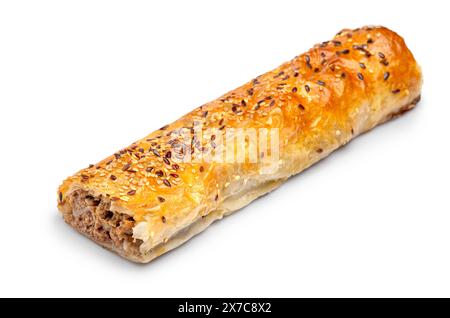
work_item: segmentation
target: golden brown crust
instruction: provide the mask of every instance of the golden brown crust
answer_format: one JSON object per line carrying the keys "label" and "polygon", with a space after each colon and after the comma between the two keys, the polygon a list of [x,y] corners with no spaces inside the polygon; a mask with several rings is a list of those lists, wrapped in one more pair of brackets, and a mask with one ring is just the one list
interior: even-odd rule
{"label": "golden brown crust", "polygon": [[[67,209],[67,199],[75,189],[83,189],[112,199],[111,210],[131,215],[136,222],[133,232],[133,238],[141,240],[139,261],[145,262],[160,254],[154,252],[177,235],[211,213],[224,210],[225,205],[242,197],[247,193],[261,189],[253,199],[267,191],[262,185],[286,178],[303,170],[360,134],[412,107],[420,94],[422,77],[420,69],[401,37],[384,27],[366,27],[355,30],[342,30],[332,41],[321,43],[305,53],[211,102],[198,108],[171,124],[160,129],[91,167],[82,170],[64,182],[58,192],[60,210]],[[181,149],[176,147],[185,141],[174,139],[174,132],[184,128],[195,129],[196,124],[215,129],[214,134],[193,143],[193,155],[210,150],[215,147],[215,139],[225,134],[227,128],[279,128],[280,160],[276,170],[268,175],[261,174],[261,163],[235,163],[201,162],[179,163],[176,159]],[[181,243],[193,235],[188,236],[175,245]]]}

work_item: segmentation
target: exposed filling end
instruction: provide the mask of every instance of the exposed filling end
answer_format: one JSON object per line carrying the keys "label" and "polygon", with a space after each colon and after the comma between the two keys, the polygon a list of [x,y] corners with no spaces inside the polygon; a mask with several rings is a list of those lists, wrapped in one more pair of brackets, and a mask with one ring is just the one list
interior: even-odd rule
{"label": "exposed filling end", "polygon": [[109,198],[103,195],[95,196],[84,190],[76,190],[66,198],[65,202],[62,203],[62,212],[65,221],[77,230],[103,245],[117,250],[122,251],[137,257],[140,255],[139,248],[143,240],[133,239],[132,235],[135,222],[134,218],[130,215],[114,212],[110,210],[111,202]]}

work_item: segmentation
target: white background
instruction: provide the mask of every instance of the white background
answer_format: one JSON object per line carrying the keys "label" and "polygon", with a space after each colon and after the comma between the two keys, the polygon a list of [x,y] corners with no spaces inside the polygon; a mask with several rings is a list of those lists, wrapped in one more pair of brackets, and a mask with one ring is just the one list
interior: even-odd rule
{"label": "white background", "polygon": [[[1,1],[0,6],[0,175],[1,207],[0,296],[143,296],[166,297],[378,296],[450,296],[449,122],[450,114],[448,76],[450,71],[447,56],[450,49],[448,38],[450,26],[446,1],[378,1],[367,6],[361,1],[90,1]],[[96,162],[200,105],[287,61],[316,43],[327,40],[344,27],[359,27],[368,24],[380,24],[390,27],[404,37],[423,69],[425,79],[422,101],[414,111],[367,134],[241,211],[217,223],[178,249],[147,265],[136,265],[120,258],[79,235],[63,222],[56,209],[56,188],[64,178],[91,163]]]}

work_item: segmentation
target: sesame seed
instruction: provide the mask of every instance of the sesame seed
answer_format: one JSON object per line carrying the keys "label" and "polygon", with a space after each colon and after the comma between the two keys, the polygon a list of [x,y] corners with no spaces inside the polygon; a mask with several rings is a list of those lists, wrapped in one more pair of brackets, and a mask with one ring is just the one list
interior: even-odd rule
{"label": "sesame seed", "polygon": [[350,50],[348,49],[344,49],[346,50],[338,51],[335,53],[338,55],[345,54],[349,54],[350,52]]}
{"label": "sesame seed", "polygon": [[174,178],[179,178],[179,175],[175,173],[171,173],[170,176]]}
{"label": "sesame seed", "polygon": [[298,71],[297,73],[296,71],[294,74],[294,77],[298,77],[299,75]]}
{"label": "sesame seed", "polygon": [[165,158],[163,158],[164,163],[168,165],[170,165],[170,163],[169,158],[168,160],[165,156]]}
{"label": "sesame seed", "polygon": [[364,77],[362,73],[358,73],[357,75],[360,80],[364,80]]}
{"label": "sesame seed", "polygon": [[171,183],[166,179],[164,179],[163,182],[167,187],[171,187]]}
{"label": "sesame seed", "polygon": [[394,94],[398,94],[400,91],[400,89],[396,89],[391,92]]}
{"label": "sesame seed", "polygon": [[335,41],[337,40],[333,41],[334,46],[340,46],[343,44],[339,41]]}
{"label": "sesame seed", "polygon": [[305,89],[307,93],[308,92],[309,94],[310,90],[310,87],[307,85],[305,85]]}
{"label": "sesame seed", "polygon": [[302,110],[305,110],[305,108],[302,104],[298,104],[298,108]]}
{"label": "sesame seed", "polygon": [[389,64],[389,62],[385,59],[384,59],[379,62],[385,66],[388,66]]}
{"label": "sesame seed", "polygon": [[297,87],[293,87],[295,88],[292,88],[292,92],[294,92],[294,93],[298,91]]}
{"label": "sesame seed", "polygon": [[116,201],[121,200],[117,197],[111,197],[110,200],[112,201]]}
{"label": "sesame seed", "polygon": [[118,179],[117,178],[115,175],[112,175],[111,174],[110,179],[114,181]]}
{"label": "sesame seed", "polygon": [[208,111],[204,111],[206,112],[203,112],[202,117],[205,118],[207,117],[208,113]]}
{"label": "sesame seed", "polygon": [[383,59],[385,58],[385,56],[382,52],[378,52],[378,56]]}
{"label": "sesame seed", "polygon": [[359,63],[359,65],[362,69],[366,69],[366,67],[364,63]]}
{"label": "sesame seed", "polygon": [[135,195],[136,194],[136,190],[130,190],[127,194],[131,196]]}
{"label": "sesame seed", "polygon": [[163,177],[164,175],[163,171],[159,170],[155,172],[156,176],[159,177]]}
{"label": "sesame seed", "polygon": [[315,151],[320,154],[321,153],[323,152],[323,149],[321,148],[319,148]]}
{"label": "sesame seed", "polygon": [[202,166],[200,166],[199,170],[200,172],[204,172],[204,167]]}
{"label": "sesame seed", "polygon": [[153,154],[158,157],[161,157],[160,153],[155,149],[152,149]]}
{"label": "sesame seed", "polygon": [[166,219],[165,216],[161,216],[161,219],[163,223],[166,223]]}
{"label": "sesame seed", "polygon": [[172,167],[174,170],[179,170],[179,168],[180,168],[178,164],[173,164]]}
{"label": "sesame seed", "polygon": [[62,192],[59,192],[59,201],[62,202],[63,200],[63,196]]}
{"label": "sesame seed", "polygon": [[166,201],[164,197],[158,196],[158,200],[162,203],[164,203]]}
{"label": "sesame seed", "polygon": [[390,75],[390,73],[389,72],[385,72],[383,77],[385,81],[389,79]]}
{"label": "sesame seed", "polygon": [[153,167],[147,167],[146,170],[146,172],[151,173],[153,169]]}
{"label": "sesame seed", "polygon": [[215,201],[218,201],[219,197],[218,193],[215,197]]}
{"label": "sesame seed", "polygon": [[127,163],[129,164],[124,165],[122,169],[124,171],[128,171],[131,167],[131,163]]}
{"label": "sesame seed", "polygon": [[372,44],[374,42],[372,38],[370,38],[367,40],[367,44]]}
{"label": "sesame seed", "polygon": [[268,105],[270,106],[274,106],[275,102],[275,100],[272,100],[270,104]]}
{"label": "sesame seed", "polygon": [[324,81],[318,80],[317,83],[318,85],[325,86],[326,85]]}
{"label": "sesame seed", "polygon": [[247,104],[245,100],[241,100],[241,104],[242,106],[246,106]]}
{"label": "sesame seed", "polygon": [[88,180],[89,178],[89,176],[84,174],[81,174],[82,181],[83,180]]}
{"label": "sesame seed", "polygon": [[252,96],[254,92],[253,88],[251,88],[247,90],[248,95]]}

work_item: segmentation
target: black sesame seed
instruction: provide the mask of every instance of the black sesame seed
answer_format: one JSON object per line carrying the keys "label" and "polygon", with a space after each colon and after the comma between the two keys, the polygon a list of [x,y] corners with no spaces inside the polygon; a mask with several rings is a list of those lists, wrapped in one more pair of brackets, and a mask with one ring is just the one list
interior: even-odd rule
{"label": "black sesame seed", "polygon": [[310,87],[307,85],[305,85],[305,89],[307,93],[308,92],[309,94],[310,90]]}
{"label": "black sesame seed", "polygon": [[199,170],[200,172],[204,172],[204,167],[202,166],[200,166]]}
{"label": "black sesame seed", "polygon": [[385,58],[385,56],[382,52],[378,52],[378,56],[383,59]]}
{"label": "black sesame seed", "polygon": [[163,171],[159,170],[158,171],[157,170],[155,174],[159,177],[162,177],[164,175]]}
{"label": "black sesame seed", "polygon": [[170,165],[170,163],[169,159],[165,158],[163,160],[165,164]]}
{"label": "black sesame seed", "polygon": [[164,179],[163,182],[167,187],[171,187],[171,183],[166,179]]}
{"label": "black sesame seed", "polygon": [[124,165],[122,169],[123,171],[127,171],[131,168],[131,164],[129,162],[128,164]]}
{"label": "black sesame seed", "polygon": [[309,65],[310,61],[310,57],[311,56],[307,55],[305,57],[306,64],[307,62]]}
{"label": "black sesame seed", "polygon": [[89,178],[89,176],[84,174],[82,174],[81,177],[83,180],[88,180]]}
{"label": "black sesame seed", "polygon": [[180,168],[178,164],[173,164],[172,167],[174,170],[178,170]]}
{"label": "black sesame seed", "polygon": [[59,192],[59,201],[62,202],[63,200],[63,196],[62,192]]}
{"label": "black sesame seed", "polygon": [[295,88],[292,88],[292,92],[294,93],[298,91],[297,87],[293,87]]}
{"label": "black sesame seed", "polygon": [[366,69],[366,67],[364,63],[359,63],[359,65],[362,69]]}
{"label": "black sesame seed", "polygon": [[245,100],[241,100],[241,104],[242,106],[246,106],[247,104]]}
{"label": "black sesame seed", "polygon": [[161,157],[160,153],[155,149],[152,149],[153,154],[158,157]]}
{"label": "black sesame seed", "polygon": [[325,86],[325,82],[320,80],[316,82],[318,83],[316,84],[323,86]]}
{"label": "black sesame seed", "polygon": [[110,178],[110,179],[114,181],[118,178],[114,175],[111,175]]}
{"label": "black sesame seed", "polygon": [[364,78],[363,74],[359,73],[357,75],[360,80],[364,80]]}
{"label": "black sesame seed", "polygon": [[388,73],[387,71],[386,74],[385,72],[383,77],[385,81],[389,79],[390,75],[389,71]]}
{"label": "black sesame seed", "polygon": [[166,201],[165,198],[164,198],[160,196],[158,196],[158,200],[162,203]]}
{"label": "black sesame seed", "polygon": [[400,91],[400,89],[396,89],[391,92],[394,94],[398,94]]}
{"label": "black sesame seed", "polygon": [[339,41],[333,41],[334,46],[341,46],[342,43]]}
{"label": "black sesame seed", "polygon": [[389,62],[385,59],[384,59],[379,62],[385,66],[388,66],[389,64]]}
{"label": "black sesame seed", "polygon": [[218,193],[215,197],[215,201],[218,201],[219,197]]}
{"label": "black sesame seed", "polygon": [[153,171],[153,167],[147,167],[146,170],[146,172],[151,173]]}
{"label": "black sesame seed", "polygon": [[136,190],[130,190],[127,194],[131,196],[136,194]]}
{"label": "black sesame seed", "polygon": [[298,77],[299,75],[298,71],[297,73],[296,71],[294,74],[294,77]]}
{"label": "black sesame seed", "polygon": [[163,223],[166,223],[166,219],[165,216],[161,216],[161,219]]}
{"label": "black sesame seed", "polygon": [[305,108],[302,104],[298,104],[298,108],[302,110],[305,110]]}
{"label": "black sesame seed", "polygon": [[372,44],[374,42],[372,38],[370,38],[367,40],[367,44]]}
{"label": "black sesame seed", "polygon": [[349,54],[350,52],[350,50],[348,49],[347,49],[340,51],[336,52],[337,55],[344,54]]}
{"label": "black sesame seed", "polygon": [[174,178],[179,178],[179,175],[175,173],[171,173],[170,176]]}

